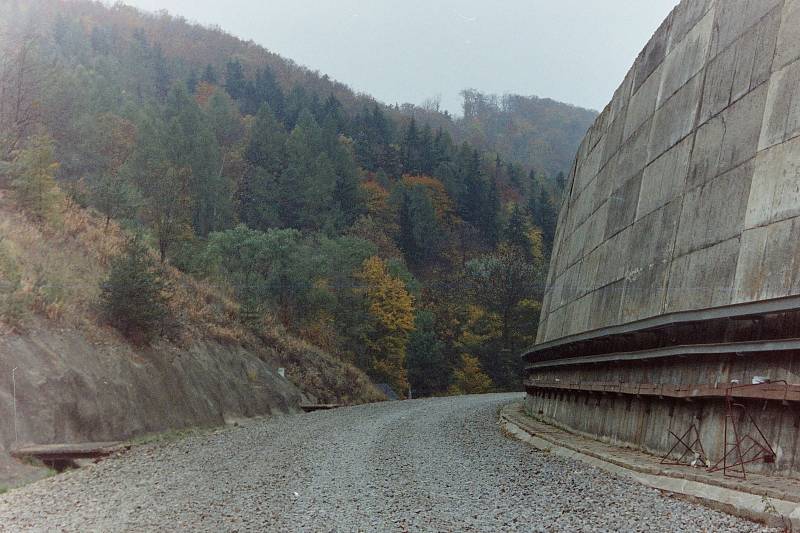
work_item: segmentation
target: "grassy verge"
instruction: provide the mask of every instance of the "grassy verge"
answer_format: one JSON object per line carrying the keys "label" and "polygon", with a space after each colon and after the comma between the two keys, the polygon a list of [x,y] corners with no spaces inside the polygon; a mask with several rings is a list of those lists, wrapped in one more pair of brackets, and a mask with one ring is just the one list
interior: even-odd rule
{"label": "grassy verge", "polygon": [[215,431],[224,430],[227,426],[220,426],[216,427],[193,427],[169,430],[162,432],[148,434],[130,439],[125,443],[133,446],[138,446],[160,444],[166,444],[194,436],[207,435]]}

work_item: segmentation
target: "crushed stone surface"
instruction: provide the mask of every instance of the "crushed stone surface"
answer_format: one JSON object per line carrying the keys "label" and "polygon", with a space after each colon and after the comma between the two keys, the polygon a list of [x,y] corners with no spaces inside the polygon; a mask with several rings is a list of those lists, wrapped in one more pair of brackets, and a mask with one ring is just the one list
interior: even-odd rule
{"label": "crushed stone surface", "polygon": [[390,402],[251,421],[238,427],[198,434],[175,441],[141,445],[119,456],[0,495],[0,531],[412,531],[462,532],[479,531],[589,531],[740,532],[765,531],[765,527],[666,496],[655,490],[617,477],[583,463],[546,454],[503,435],[498,422],[498,408],[522,396],[505,394]]}

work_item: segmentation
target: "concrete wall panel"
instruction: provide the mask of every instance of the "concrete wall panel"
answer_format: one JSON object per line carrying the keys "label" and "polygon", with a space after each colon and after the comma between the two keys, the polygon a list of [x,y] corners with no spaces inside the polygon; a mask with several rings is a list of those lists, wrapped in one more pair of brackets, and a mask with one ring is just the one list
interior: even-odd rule
{"label": "concrete wall panel", "polygon": [[715,55],[723,51],[748,30],[774,9],[780,9],[785,0],[718,0],[717,4],[711,48],[711,54]]}
{"label": "concrete wall panel", "polygon": [[699,249],[692,253],[683,256],[672,262],[666,301],[665,312],[673,312],[703,308],[714,307],[731,303],[736,267],[740,244],[739,238],[737,237],[713,246]]}
{"label": "concrete wall panel", "polygon": [[693,137],[688,137],[657,159],[644,170],[636,215],[637,220],[668,203],[683,193],[689,166],[689,159],[693,142]]}
{"label": "concrete wall panel", "polygon": [[746,227],[750,228],[771,223],[800,215],[800,137],[787,142],[767,149],[759,153],[755,163],[755,170],[752,182],[746,218]]}
{"label": "concrete wall panel", "polygon": [[673,13],[671,23],[670,48],[670,53],[700,21],[714,6],[714,0],[682,0]]}
{"label": "concrete wall panel", "polygon": [[763,84],[722,112],[721,116],[724,126],[724,131],[716,173],[721,174],[754,157],[756,153],[761,129],[767,92],[767,84]]}
{"label": "concrete wall panel", "polygon": [[682,213],[675,248],[676,257],[707,247],[739,235],[743,232],[750,193],[750,187],[754,169],[754,162],[750,161],[699,187],[689,190],[683,197]]}
{"label": "concrete wall panel", "polygon": [[627,141],[635,131],[636,131],[652,117],[655,111],[661,83],[661,77],[662,71],[659,69],[651,75],[644,84],[633,93],[628,106],[623,137],[623,141]]}
{"label": "concrete wall panel", "polygon": [[768,226],[754,228],[743,232],[740,254],[737,263],[737,270],[735,284],[735,303],[774,298],[797,294],[800,289],[800,220],[793,218],[774,223]]}
{"label": "concrete wall panel", "polygon": [[708,50],[711,38],[714,18],[713,10],[705,15],[671,50],[665,60],[657,102],[657,108],[671,97],[703,68],[707,61]]}
{"label": "concrete wall panel", "polygon": [[612,193],[608,200],[608,210],[607,221],[605,231],[605,238],[607,239],[615,235],[633,223],[635,219],[642,179],[641,174],[628,180]]}
{"label": "concrete wall panel", "polygon": [[797,59],[800,58],[800,1],[796,0],[786,0],[782,14],[783,21],[778,38],[778,47],[775,57],[775,67],[780,68]]}
{"label": "concrete wall panel", "polygon": [[[577,153],[575,179],[561,210],[538,339],[542,343],[566,335],[676,310],[688,310],[800,293],[800,158],[800,0],[683,0],[654,34],[589,132]],[[569,326],[555,322],[576,317]]]}
{"label": "concrete wall panel", "polygon": [[758,149],[763,150],[792,138],[800,133],[800,102],[797,95],[800,84],[800,62],[795,62],[772,74],[770,79],[766,107]]}

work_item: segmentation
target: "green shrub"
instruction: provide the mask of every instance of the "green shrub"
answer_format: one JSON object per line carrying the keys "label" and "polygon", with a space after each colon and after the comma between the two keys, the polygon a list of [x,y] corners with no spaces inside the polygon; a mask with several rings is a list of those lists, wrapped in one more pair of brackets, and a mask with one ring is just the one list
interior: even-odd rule
{"label": "green shrub", "polygon": [[139,237],[134,237],[129,241],[125,251],[122,255],[113,260],[108,278],[101,286],[102,309],[107,321],[130,339],[147,342],[163,331],[163,326],[170,317],[166,293],[167,285],[157,263]]}
{"label": "green shrub", "polygon": [[21,275],[17,263],[17,259],[13,250],[0,238],[0,321],[18,331],[29,315],[29,302],[26,294],[22,292]]}

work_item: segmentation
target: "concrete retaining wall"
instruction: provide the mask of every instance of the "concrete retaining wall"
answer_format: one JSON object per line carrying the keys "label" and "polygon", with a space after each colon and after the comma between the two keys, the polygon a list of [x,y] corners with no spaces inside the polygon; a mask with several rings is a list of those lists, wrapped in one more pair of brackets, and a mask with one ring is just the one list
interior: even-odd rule
{"label": "concrete retaining wall", "polygon": [[800,0],[683,0],[667,18],[639,56],[611,101],[587,134],[579,150],[560,215],[537,342],[670,312],[711,307],[800,293],[800,87]]}
{"label": "concrete retaining wall", "polygon": [[[705,309],[800,294],[800,0],[683,0],[660,26],[582,142],[560,212],[537,339],[539,343],[668,313]],[[800,355],[785,352],[779,355],[765,353],[749,356],[709,356],[586,365],[563,369],[556,366],[531,371],[527,407],[532,413],[579,432],[663,455],[675,442],[669,431],[681,434],[694,422],[699,426],[704,446],[711,459],[722,457],[724,445],[725,401],[718,399],[689,401],[535,388],[536,379],[549,383],[620,383],[712,385],[736,380],[748,384],[754,374],[800,384]],[[748,469],[800,476],[797,442],[800,432],[800,407],[787,402],[750,400],[745,403],[777,453],[776,464],[753,464]],[[754,430],[743,419],[742,432]]]}
{"label": "concrete retaining wall", "polygon": [[125,343],[116,344],[93,342],[81,332],[42,327],[22,335],[8,335],[0,338],[0,463],[4,452],[15,446],[12,369],[16,368],[17,433],[20,445],[121,440],[144,434],[185,427],[222,425],[230,419],[297,412],[303,395],[290,381],[279,376],[276,368],[242,347],[199,340],[180,348],[164,342],[149,348],[136,349]]}
{"label": "concrete retaining wall", "polygon": [[[532,416],[544,417],[562,427],[599,438],[610,443],[625,445],[663,456],[676,442],[670,431],[682,436],[694,422],[698,429],[704,449],[712,461],[720,459],[724,453],[725,400],[689,400],[566,391],[546,391],[542,394],[528,394],[526,408]],[[572,368],[566,367],[532,371],[531,384],[538,380],[568,384],[583,383],[610,383],[719,384],[724,385],[736,379],[740,384],[751,383],[754,376],[766,377],[774,381],[800,382],[800,355],[782,353],[772,355],[704,357],[613,365],[598,365]],[[786,405],[776,401],[736,400],[745,405],[776,453],[775,464],[754,463],[746,467],[748,471],[773,473],[786,476],[800,477],[800,458],[797,454],[800,435],[800,406]],[[741,419],[738,410],[736,421],[741,434],[758,434],[747,418]],[[707,380],[709,376],[715,376],[716,382]]]}

